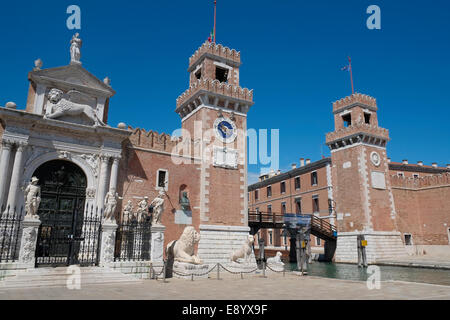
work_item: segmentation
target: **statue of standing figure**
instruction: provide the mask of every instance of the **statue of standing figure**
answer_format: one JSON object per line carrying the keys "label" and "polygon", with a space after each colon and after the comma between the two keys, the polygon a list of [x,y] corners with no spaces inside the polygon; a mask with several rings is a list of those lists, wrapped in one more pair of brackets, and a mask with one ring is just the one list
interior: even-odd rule
{"label": "statue of standing figure", "polygon": [[72,62],[77,63],[82,63],[80,62],[81,56],[81,51],[82,41],[79,37],[79,33],[77,33],[72,37],[70,50],[71,56],[71,64]]}
{"label": "statue of standing figure", "polygon": [[114,221],[115,219],[115,211],[117,204],[117,199],[118,195],[114,190],[110,190],[106,195],[104,202],[104,205],[105,209],[104,214],[105,220],[110,221]]}
{"label": "statue of standing figure", "polygon": [[41,200],[41,189],[39,185],[37,185],[37,184],[39,180],[37,177],[32,177],[31,181],[28,185],[24,191],[25,201],[26,218],[27,217],[31,218],[35,218],[37,217],[37,213]]}
{"label": "statue of standing figure", "polygon": [[151,203],[153,207],[152,223],[153,225],[157,224],[160,225],[161,223],[161,217],[164,210],[164,200],[163,195],[164,197],[164,191],[160,191],[158,195]]}
{"label": "statue of standing figure", "polygon": [[123,211],[123,222],[126,223],[130,221],[131,220],[133,220],[134,216],[132,211],[133,209],[132,201],[130,200],[128,200],[127,204],[124,206]]}
{"label": "statue of standing figure", "polygon": [[149,209],[148,197],[146,196],[145,195],[144,199],[139,202],[136,214],[138,221],[142,221],[147,214],[148,216],[148,207]]}

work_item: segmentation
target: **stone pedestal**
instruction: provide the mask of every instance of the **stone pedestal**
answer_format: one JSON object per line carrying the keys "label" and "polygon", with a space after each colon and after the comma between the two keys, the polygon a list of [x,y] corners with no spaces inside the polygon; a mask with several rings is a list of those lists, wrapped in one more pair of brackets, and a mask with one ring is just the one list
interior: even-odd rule
{"label": "stone pedestal", "polygon": [[190,279],[191,279],[193,274],[194,279],[203,278],[208,278],[208,270],[210,270],[210,266],[204,264],[200,265],[198,265],[187,263],[179,262],[175,261],[173,265],[173,276],[177,278]]}
{"label": "stone pedestal", "polygon": [[164,233],[166,228],[165,226],[156,224],[151,226],[151,248],[150,246],[151,253],[150,258],[152,262],[162,262],[163,260],[164,254],[163,256],[164,250]]}
{"label": "stone pedestal", "polygon": [[[237,250],[239,250],[245,242],[248,237],[250,229],[249,227],[237,226],[207,225],[199,225],[200,233],[201,237],[198,246],[198,257],[206,264],[211,264],[220,263],[224,264],[230,262],[230,255]],[[253,251],[251,255],[252,262],[257,263]]]}
{"label": "stone pedestal", "polygon": [[364,235],[367,245],[366,249],[367,261],[370,264],[374,264],[379,260],[393,258],[400,256],[406,256],[407,253],[399,232],[367,231],[361,232],[342,232],[338,233],[337,246],[335,256],[335,262],[353,263],[357,263],[358,261],[357,239],[358,235]]}
{"label": "stone pedestal", "polygon": [[39,226],[40,226],[41,222],[38,218],[25,217],[22,223],[23,228],[22,231],[22,235],[20,244],[19,261],[20,263],[25,265],[29,268],[34,268],[35,262],[35,255],[37,239]]}
{"label": "stone pedestal", "polygon": [[115,222],[103,220],[102,227],[101,243],[100,254],[100,263],[99,263],[101,267],[107,266],[114,261],[115,239],[118,226]]}
{"label": "stone pedestal", "polygon": [[281,272],[283,271],[285,266],[284,265],[283,263],[267,263],[267,268],[266,272],[269,272],[273,270],[273,272]]}

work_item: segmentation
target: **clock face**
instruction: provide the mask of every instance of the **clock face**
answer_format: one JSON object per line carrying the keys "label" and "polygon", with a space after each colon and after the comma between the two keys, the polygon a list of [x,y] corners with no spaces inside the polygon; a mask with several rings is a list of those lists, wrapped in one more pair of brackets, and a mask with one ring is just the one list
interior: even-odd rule
{"label": "clock face", "polygon": [[234,141],[236,137],[237,133],[236,126],[231,120],[223,117],[216,119],[215,124],[214,122],[214,127],[216,135],[222,142],[229,143]]}
{"label": "clock face", "polygon": [[381,161],[380,155],[377,152],[373,151],[370,156],[370,158],[372,162],[375,166],[379,166]]}

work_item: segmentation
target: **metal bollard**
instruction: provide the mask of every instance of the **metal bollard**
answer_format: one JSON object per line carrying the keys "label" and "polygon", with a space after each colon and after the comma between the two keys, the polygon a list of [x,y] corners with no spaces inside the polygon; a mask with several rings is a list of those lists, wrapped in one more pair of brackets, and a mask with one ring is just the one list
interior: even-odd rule
{"label": "metal bollard", "polygon": [[218,262],[217,265],[217,280],[220,280],[220,266]]}
{"label": "metal bollard", "polygon": [[191,281],[194,281],[194,274],[192,272],[191,277]]}
{"label": "metal bollard", "polygon": [[266,264],[263,260],[263,277],[266,278]]}
{"label": "metal bollard", "polygon": [[241,279],[243,279],[243,273],[241,272],[240,271]]}
{"label": "metal bollard", "polygon": [[283,277],[285,277],[285,266],[283,264]]}
{"label": "metal bollard", "polygon": [[163,282],[166,283],[166,272],[167,260],[164,260],[163,267]]}

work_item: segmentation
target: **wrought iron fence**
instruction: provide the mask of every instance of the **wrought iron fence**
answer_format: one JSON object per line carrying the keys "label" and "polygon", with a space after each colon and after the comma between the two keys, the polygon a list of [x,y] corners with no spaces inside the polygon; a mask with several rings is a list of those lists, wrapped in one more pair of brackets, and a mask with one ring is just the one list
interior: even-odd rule
{"label": "wrought iron fence", "polygon": [[42,222],[39,228],[36,252],[36,266],[48,265],[52,266],[78,264],[84,266],[91,266],[98,265],[99,259],[99,254],[102,212],[96,208],[90,206],[80,210],[75,210],[73,214],[63,214],[66,213],[56,210],[44,210],[40,209],[40,215]]}
{"label": "wrought iron fence", "polygon": [[23,217],[23,208],[18,212],[15,207],[12,211],[8,205],[8,207],[2,206],[0,213],[0,262],[14,262],[18,259],[20,240],[20,234]]}
{"label": "wrought iron fence", "polygon": [[119,224],[116,234],[116,240],[114,261],[145,261],[150,260],[151,222],[151,216],[140,216],[136,217],[133,213],[129,212],[124,214],[122,220]]}

